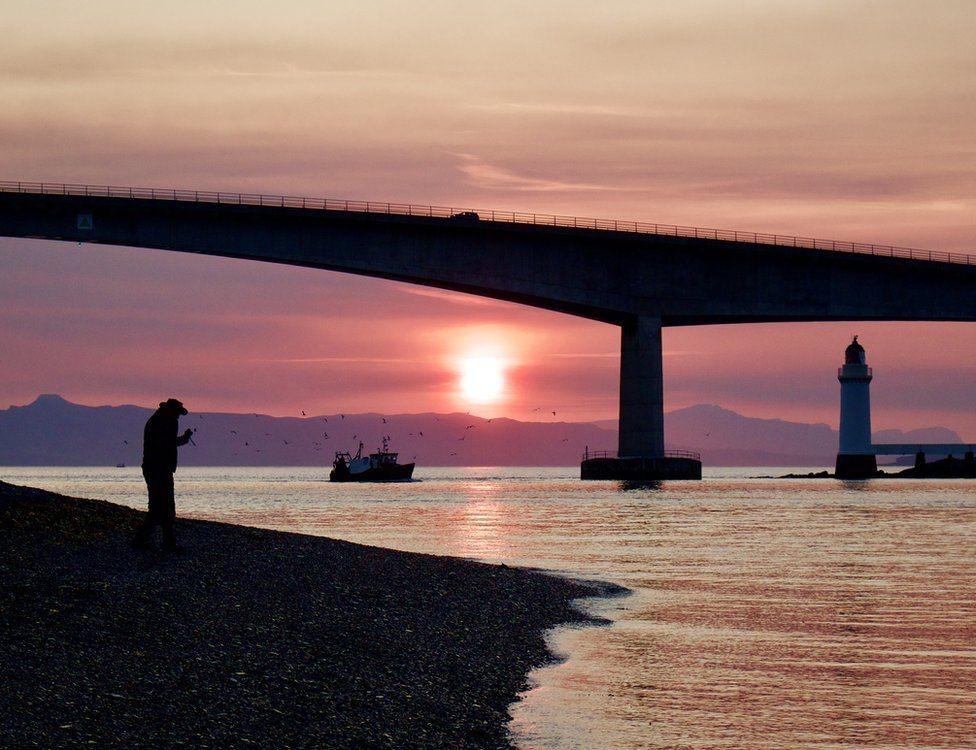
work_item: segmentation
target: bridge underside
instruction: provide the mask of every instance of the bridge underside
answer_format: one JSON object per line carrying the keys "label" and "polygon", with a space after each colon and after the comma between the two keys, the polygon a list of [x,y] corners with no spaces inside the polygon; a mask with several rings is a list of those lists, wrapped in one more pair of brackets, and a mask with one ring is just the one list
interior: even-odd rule
{"label": "bridge underside", "polygon": [[659,458],[664,456],[661,326],[785,321],[874,320],[976,321],[976,266],[703,238],[455,219],[171,200],[0,192],[0,235],[180,251],[296,265],[402,281],[510,301],[615,324],[621,327],[620,457]]}

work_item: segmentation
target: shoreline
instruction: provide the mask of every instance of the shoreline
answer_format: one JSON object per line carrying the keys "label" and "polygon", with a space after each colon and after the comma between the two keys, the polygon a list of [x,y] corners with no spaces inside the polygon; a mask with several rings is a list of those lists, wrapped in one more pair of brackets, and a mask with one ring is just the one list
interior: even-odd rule
{"label": "shoreline", "polygon": [[183,553],[141,552],[130,549],[131,532],[145,513],[99,500],[85,500],[0,482],[0,671],[0,705],[8,717],[0,727],[0,746],[194,746],[466,747],[509,748],[509,708],[529,687],[528,672],[560,660],[547,648],[544,633],[560,625],[601,623],[573,604],[577,600],[626,592],[613,584],[568,579],[552,573],[360,545],[344,541],[201,520],[177,519],[176,531]]}

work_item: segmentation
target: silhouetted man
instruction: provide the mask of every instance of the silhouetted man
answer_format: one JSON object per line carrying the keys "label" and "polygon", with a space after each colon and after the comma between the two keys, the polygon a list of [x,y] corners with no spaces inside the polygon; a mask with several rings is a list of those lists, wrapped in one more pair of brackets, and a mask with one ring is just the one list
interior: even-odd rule
{"label": "silhouetted man", "polygon": [[188,413],[179,400],[171,398],[160,404],[158,409],[148,418],[144,431],[144,447],[142,469],[148,491],[148,515],[136,534],[135,545],[142,548],[148,547],[150,537],[157,524],[162,528],[164,548],[172,549],[176,547],[173,529],[175,517],[174,476],[177,466],[177,448],[189,442],[194,431],[188,429],[178,436],[178,418]]}

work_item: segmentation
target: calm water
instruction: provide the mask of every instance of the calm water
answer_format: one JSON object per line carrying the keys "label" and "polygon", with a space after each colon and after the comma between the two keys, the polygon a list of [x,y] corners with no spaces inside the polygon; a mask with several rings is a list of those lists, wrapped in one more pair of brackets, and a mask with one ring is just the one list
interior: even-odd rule
{"label": "calm water", "polygon": [[[430,469],[417,472],[422,481],[382,486],[330,485],[313,469],[210,469],[184,469],[177,475],[180,511],[186,515],[338,537],[376,545],[541,567],[620,583],[634,591],[630,597],[588,602],[589,608],[614,620],[612,627],[563,629],[551,635],[553,646],[569,660],[534,673],[537,684],[514,709],[513,734],[522,748],[975,748],[976,732],[976,483],[935,480],[852,483],[749,479],[776,470],[712,470],[704,481],[627,490],[608,482],[580,483],[570,469]],[[98,498],[142,507],[144,489],[137,469],[1,469],[0,479]]]}

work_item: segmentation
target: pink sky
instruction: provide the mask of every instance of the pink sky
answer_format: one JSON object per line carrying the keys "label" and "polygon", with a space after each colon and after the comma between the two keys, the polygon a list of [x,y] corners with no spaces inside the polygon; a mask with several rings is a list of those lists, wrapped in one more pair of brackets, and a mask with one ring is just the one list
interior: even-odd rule
{"label": "pink sky", "polygon": [[[976,92],[974,86],[976,19],[971,3],[831,2],[577,3],[290,3],[286,13],[263,3],[36,2],[6,9],[0,59],[0,178],[253,191],[508,208],[808,235],[970,252],[976,236]],[[0,407],[52,391],[85,403],[152,403],[173,393],[193,408],[268,412],[464,410],[532,419],[556,409],[559,420],[615,417],[618,332],[612,327],[512,305],[327,272],[143,250],[0,239]],[[976,325],[850,323],[668,329],[665,339],[668,408],[709,401],[756,416],[837,423],[836,367],[851,333],[860,333],[877,376],[873,386],[875,426],[910,428],[939,423],[976,438],[972,393]],[[506,362],[506,387],[498,403],[474,404],[457,391],[461,358],[488,349]]]}

